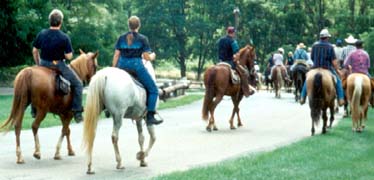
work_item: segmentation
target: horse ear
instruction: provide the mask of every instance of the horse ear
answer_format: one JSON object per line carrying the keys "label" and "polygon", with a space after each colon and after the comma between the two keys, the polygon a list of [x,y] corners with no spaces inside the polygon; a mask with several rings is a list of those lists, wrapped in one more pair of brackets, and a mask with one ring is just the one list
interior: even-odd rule
{"label": "horse ear", "polygon": [[82,54],[86,54],[83,50],[79,49],[81,55]]}
{"label": "horse ear", "polygon": [[99,51],[96,51],[93,57],[93,59],[96,59],[98,57],[99,53]]}

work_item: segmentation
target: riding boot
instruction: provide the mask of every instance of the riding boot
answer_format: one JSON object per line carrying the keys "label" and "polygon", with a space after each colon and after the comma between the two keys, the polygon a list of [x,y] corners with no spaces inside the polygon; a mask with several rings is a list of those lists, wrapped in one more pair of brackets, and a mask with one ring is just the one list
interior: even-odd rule
{"label": "riding boot", "polygon": [[240,77],[241,81],[241,88],[243,93],[245,97],[247,97],[253,94],[253,92],[250,92],[248,81],[248,77],[245,74],[245,72],[241,72],[243,71],[239,68],[237,68],[237,71]]}
{"label": "riding boot", "polygon": [[79,123],[83,121],[83,116],[82,115],[83,109],[79,110],[73,110],[74,119],[76,123]]}
{"label": "riding boot", "polygon": [[155,112],[153,111],[148,111],[146,117],[146,122],[147,126],[153,125],[157,125],[162,123],[164,121],[162,120],[156,120],[154,116]]}

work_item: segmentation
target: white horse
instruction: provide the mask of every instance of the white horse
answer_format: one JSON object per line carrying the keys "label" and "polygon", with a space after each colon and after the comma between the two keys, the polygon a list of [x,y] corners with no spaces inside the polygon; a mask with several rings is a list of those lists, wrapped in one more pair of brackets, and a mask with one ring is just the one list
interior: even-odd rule
{"label": "white horse", "polygon": [[114,147],[117,164],[116,169],[124,169],[121,163],[121,158],[118,147],[118,133],[122,123],[122,118],[129,118],[136,121],[140,150],[137,154],[137,159],[141,161],[139,165],[143,167],[147,165],[144,159],[147,157],[156,139],[153,126],[147,126],[148,132],[150,135],[150,139],[148,147],[145,152],[143,147],[144,143],[144,137],[142,127],[142,122],[141,120],[145,118],[146,110],[146,91],[135,83],[132,77],[125,71],[118,68],[108,67],[97,72],[92,78],[88,88],[87,95],[84,118],[84,126],[83,143],[87,151],[88,157],[88,167],[87,174],[93,174],[94,172],[91,167],[92,163],[92,151],[97,125],[98,118],[104,107],[108,110],[113,117],[113,123],[112,142]]}

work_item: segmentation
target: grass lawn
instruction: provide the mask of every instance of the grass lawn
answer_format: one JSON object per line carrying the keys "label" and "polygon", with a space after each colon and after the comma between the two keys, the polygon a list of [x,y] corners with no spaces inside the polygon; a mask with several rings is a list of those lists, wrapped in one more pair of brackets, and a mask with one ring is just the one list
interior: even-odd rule
{"label": "grass lawn", "polygon": [[339,124],[331,130],[325,135],[317,135],[295,143],[291,145],[268,152],[249,154],[235,159],[224,161],[218,164],[201,167],[182,172],[178,172],[154,178],[155,179],[180,180],[190,179],[192,180],[199,179],[210,180],[233,179],[237,180],[244,179],[303,179],[335,179],[339,180],[346,179],[374,179],[374,110],[370,108],[367,126],[363,133],[353,133],[351,130],[351,118],[342,119]]}
{"label": "grass lawn", "polygon": [[[171,99],[168,99],[166,102],[160,101],[158,110],[164,109],[171,108],[188,104],[201,99],[204,96],[201,94],[190,94],[192,95],[187,94],[187,95]],[[0,124],[2,124],[8,117],[10,113],[13,99],[13,96],[9,95],[3,96],[5,95],[0,95]],[[58,116],[50,113],[48,113],[46,117],[41,124],[40,127],[49,127],[59,125],[61,125],[61,122]],[[22,129],[30,129],[33,121],[33,118],[31,117],[30,108],[31,110],[30,105],[26,110],[24,115]],[[102,113],[100,117],[104,118],[104,113]],[[85,94],[83,100],[85,103]],[[71,123],[75,123],[73,119]]]}

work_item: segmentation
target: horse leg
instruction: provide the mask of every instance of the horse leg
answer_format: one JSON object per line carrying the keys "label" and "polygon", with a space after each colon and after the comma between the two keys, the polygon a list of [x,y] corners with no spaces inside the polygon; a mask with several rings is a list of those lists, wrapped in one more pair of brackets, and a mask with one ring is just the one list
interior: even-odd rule
{"label": "horse leg", "polygon": [[332,128],[332,125],[334,121],[334,110],[333,106],[330,106],[329,110],[330,108],[330,123],[328,127],[328,128]]}
{"label": "horse leg", "polygon": [[122,119],[123,115],[119,114],[114,114],[113,117],[114,122],[112,134],[112,143],[114,148],[117,164],[116,168],[119,169],[124,169],[124,166],[122,166],[121,157],[118,146],[118,137],[119,129],[121,128],[122,124]]}
{"label": "horse leg", "polygon": [[[137,159],[141,161],[140,166],[142,167],[146,167],[147,165],[147,164],[144,159],[147,157],[154,144],[156,140],[155,131],[154,132],[154,127],[152,124],[151,126],[147,126],[147,129],[150,136],[149,144],[147,149],[144,153],[143,151],[143,147],[141,147],[141,150],[141,151],[137,153]],[[141,122],[139,122],[140,127],[141,126]],[[143,141],[144,143],[144,135],[143,137]],[[143,143],[142,142],[141,146],[143,145]],[[140,145],[140,140],[139,143]],[[138,127],[138,124],[137,125]]]}
{"label": "horse leg", "polygon": [[63,141],[64,136],[66,136],[67,142],[68,155],[70,156],[74,156],[75,154],[72,148],[71,142],[70,139],[70,130],[69,125],[71,120],[71,116],[70,118],[62,116],[60,116],[61,120],[63,125],[61,134],[56,147],[56,150],[54,158],[56,160],[61,160],[60,149],[61,149],[61,145]]}
{"label": "horse leg", "polygon": [[34,154],[33,153],[34,158],[39,159],[41,158],[40,148],[40,144],[38,134],[38,129],[42,120],[45,118],[46,114],[47,113],[41,110],[37,110],[37,113],[34,121],[32,125],[32,130],[33,132],[35,145],[35,149]]}
{"label": "horse leg", "polygon": [[144,137],[142,125],[142,121],[140,120],[136,120],[135,119],[138,133],[138,142],[140,147],[140,151],[138,152],[136,156],[137,158],[140,162],[140,166],[142,167],[146,167],[147,165],[144,159],[145,159],[146,156],[144,150]]}
{"label": "horse leg", "polygon": [[[223,97],[223,95],[218,95],[220,96],[216,96],[214,101],[213,102],[210,110],[211,116],[210,121],[208,127],[210,124],[210,129],[213,125],[213,130],[216,131],[219,129],[216,126],[214,117],[214,113],[215,109],[222,99]],[[209,131],[208,128],[207,130]]]}
{"label": "horse leg", "polygon": [[20,135],[22,126],[22,122],[16,121],[15,127],[16,143],[16,153],[17,159],[16,163],[18,164],[22,164],[25,163],[23,158],[21,149],[20,144]]}
{"label": "horse leg", "polygon": [[325,134],[327,131],[327,121],[328,119],[326,110],[325,108],[322,112],[323,125],[322,130],[322,134]]}

